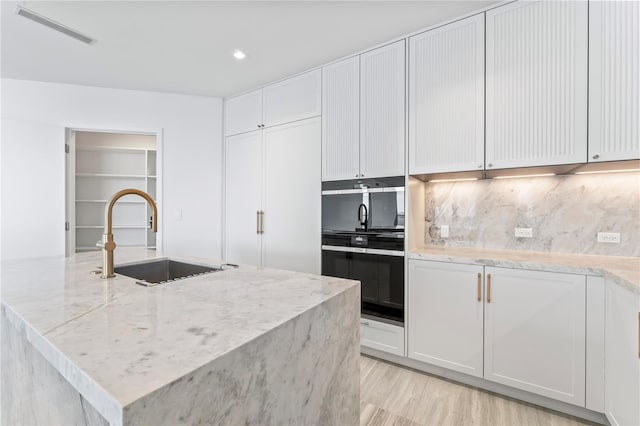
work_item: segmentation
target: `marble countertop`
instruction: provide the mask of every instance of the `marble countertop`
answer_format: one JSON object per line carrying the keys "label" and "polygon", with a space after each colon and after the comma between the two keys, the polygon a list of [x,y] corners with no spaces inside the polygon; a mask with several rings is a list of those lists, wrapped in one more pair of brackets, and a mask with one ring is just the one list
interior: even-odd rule
{"label": "marble countertop", "polygon": [[418,259],[501,267],[505,267],[580,274],[598,276],[602,276],[625,287],[634,292],[640,294],[640,257],[605,256],[595,255],[555,253],[517,250],[502,250],[475,248],[434,246],[426,246],[410,250],[408,257],[412,259]]}
{"label": "marble countertop", "polygon": [[[81,394],[108,419],[117,419],[123,408],[145,395],[174,381],[203,365],[240,346],[352,287],[358,285],[357,281],[245,266],[152,287],[137,285],[133,279],[121,275],[105,281],[90,273],[101,265],[101,252],[75,254],[68,258],[44,258],[1,262],[2,308],[6,316]],[[115,253],[116,265],[164,256],[144,249],[118,248]],[[170,258],[216,265],[208,259]]]}

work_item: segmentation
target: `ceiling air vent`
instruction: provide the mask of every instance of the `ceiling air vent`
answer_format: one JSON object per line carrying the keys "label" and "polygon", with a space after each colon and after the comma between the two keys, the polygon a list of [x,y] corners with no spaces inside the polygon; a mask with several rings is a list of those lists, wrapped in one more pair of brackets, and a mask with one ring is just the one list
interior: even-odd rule
{"label": "ceiling air vent", "polygon": [[18,5],[16,11],[17,14],[45,26],[55,30],[75,39],[88,44],[93,44],[95,40],[72,29],[43,16],[37,13]]}

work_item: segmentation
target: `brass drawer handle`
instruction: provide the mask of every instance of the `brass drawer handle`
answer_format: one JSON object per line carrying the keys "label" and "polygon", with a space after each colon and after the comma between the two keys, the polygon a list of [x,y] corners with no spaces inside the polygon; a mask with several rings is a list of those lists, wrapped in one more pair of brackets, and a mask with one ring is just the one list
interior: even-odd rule
{"label": "brass drawer handle", "polygon": [[482,299],[481,294],[481,273],[477,273],[477,301],[480,302],[481,302]]}
{"label": "brass drawer handle", "polygon": [[260,216],[260,234],[264,234],[264,211],[260,210],[259,214]]}
{"label": "brass drawer handle", "polygon": [[491,274],[487,274],[487,303],[491,303]]}
{"label": "brass drawer handle", "polygon": [[260,211],[256,211],[256,216],[257,220],[256,225],[256,233],[259,234],[260,234],[260,226],[261,222],[260,217]]}

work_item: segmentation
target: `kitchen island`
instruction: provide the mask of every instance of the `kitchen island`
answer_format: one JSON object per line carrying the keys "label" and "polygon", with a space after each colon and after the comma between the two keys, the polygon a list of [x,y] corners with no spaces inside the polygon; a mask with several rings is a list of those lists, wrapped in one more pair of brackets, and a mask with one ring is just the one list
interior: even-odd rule
{"label": "kitchen island", "polygon": [[[359,349],[360,283],[336,278],[244,266],[151,287],[140,286],[131,278],[120,276],[104,281],[92,273],[101,263],[101,252],[61,257],[2,262],[2,424],[357,424],[359,420]],[[118,248],[115,263],[122,264],[162,256],[151,250]]]}

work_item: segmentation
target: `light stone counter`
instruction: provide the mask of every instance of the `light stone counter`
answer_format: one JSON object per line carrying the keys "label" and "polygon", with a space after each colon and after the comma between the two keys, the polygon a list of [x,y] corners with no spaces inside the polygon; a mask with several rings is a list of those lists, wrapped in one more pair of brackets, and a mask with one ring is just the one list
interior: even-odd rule
{"label": "light stone counter", "polygon": [[410,250],[408,258],[416,259],[512,268],[601,276],[640,295],[640,257],[604,256],[598,255],[570,254],[514,250],[501,250],[477,248],[449,247],[439,246],[426,246]]}
{"label": "light stone counter", "polygon": [[[105,281],[89,273],[101,264],[101,253],[86,253],[67,257],[2,262],[2,424],[30,423],[175,424],[357,424],[359,416],[359,337],[360,285],[355,281],[246,266],[152,287],[143,287],[123,275]],[[118,248],[115,253],[116,265],[160,256],[151,250]],[[216,263],[200,259],[183,259],[209,264]]]}

